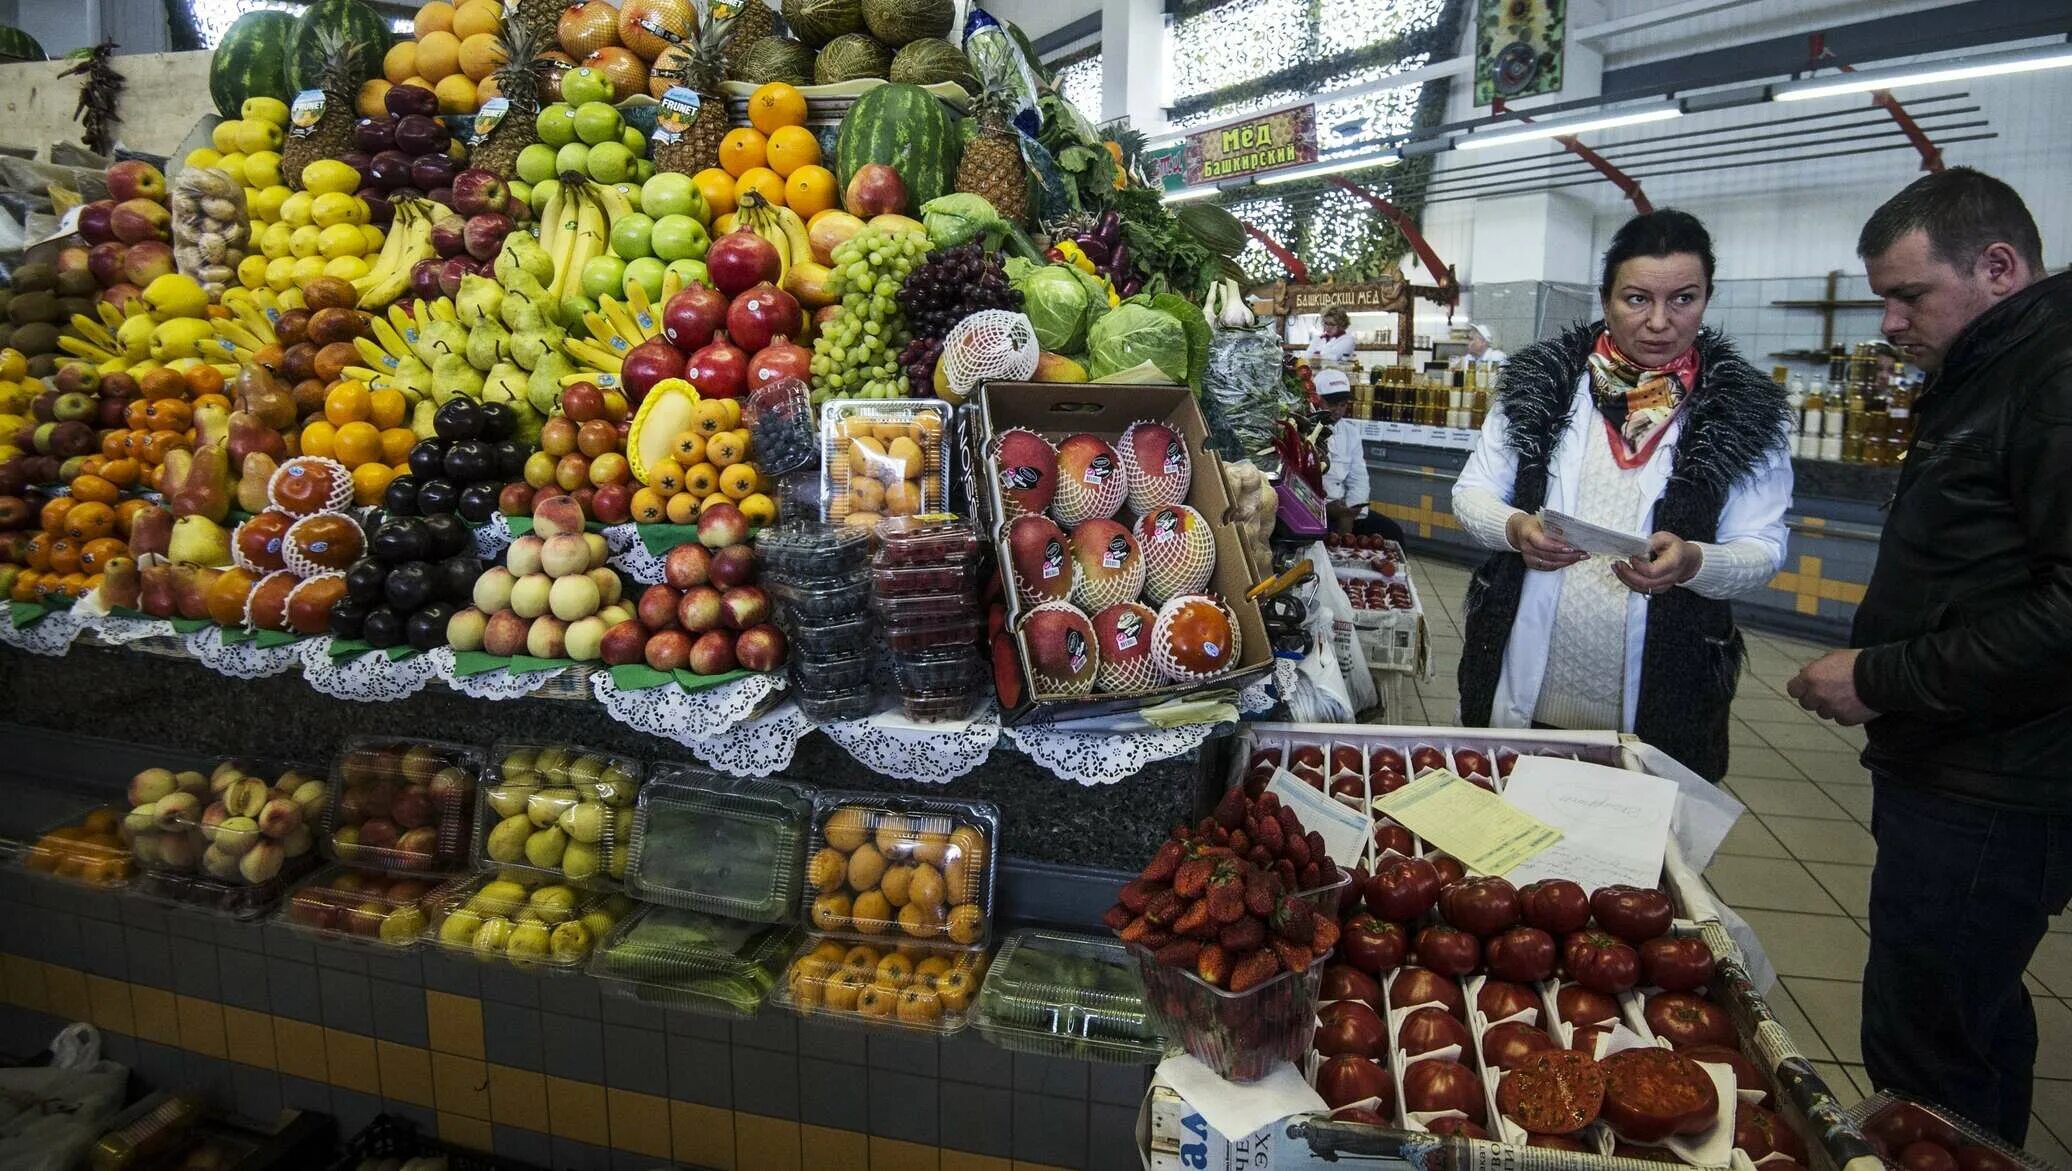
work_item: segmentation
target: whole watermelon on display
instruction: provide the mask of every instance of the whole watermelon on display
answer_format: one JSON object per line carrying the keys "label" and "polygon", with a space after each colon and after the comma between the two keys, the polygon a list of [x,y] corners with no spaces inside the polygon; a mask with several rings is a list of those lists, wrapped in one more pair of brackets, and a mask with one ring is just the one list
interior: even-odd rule
{"label": "whole watermelon on display", "polygon": [[835,150],[837,178],[843,190],[857,169],[870,162],[891,165],[900,174],[909,194],[909,207],[917,207],[950,191],[962,149],[955,118],[941,102],[916,85],[889,82],[858,97],[841,122]]}
{"label": "whole watermelon on display", "polygon": [[0,60],[31,61],[47,60],[47,53],[35,38],[21,29],[11,26],[0,26]]}
{"label": "whole watermelon on display", "polygon": [[209,89],[217,110],[225,119],[239,119],[244,100],[261,95],[289,102],[296,92],[288,81],[288,47],[297,25],[295,16],[282,11],[258,10],[242,14],[219,41],[210,65]]}
{"label": "whole watermelon on display", "polygon": [[346,41],[361,46],[355,73],[362,82],[378,74],[392,38],[389,22],[360,0],[316,0],[298,18],[288,46],[288,77],[291,93],[319,87],[323,65],[317,34],[319,29],[335,28]]}

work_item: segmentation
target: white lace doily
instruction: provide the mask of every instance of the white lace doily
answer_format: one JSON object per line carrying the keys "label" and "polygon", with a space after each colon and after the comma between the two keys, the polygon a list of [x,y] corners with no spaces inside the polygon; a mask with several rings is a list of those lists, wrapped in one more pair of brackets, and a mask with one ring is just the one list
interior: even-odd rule
{"label": "white lace doily", "polygon": [[304,680],[315,690],[335,698],[364,702],[385,702],[403,699],[421,690],[436,674],[429,654],[409,656],[392,662],[384,651],[370,651],[355,655],[334,658],[330,653],[331,638],[313,638],[301,644]]}
{"label": "white lace doily", "polygon": [[625,549],[613,553],[607,560],[608,564],[626,574],[636,582],[645,585],[663,582],[664,559],[655,556],[649,552],[644,541],[637,534]]}
{"label": "white lace doily", "polygon": [[497,513],[488,521],[472,530],[477,556],[486,562],[495,562],[501,559],[504,550],[514,539],[503,514]]}
{"label": "white lace doily", "polygon": [[123,645],[155,637],[174,637],[177,632],[167,619],[116,614],[105,612],[89,612],[81,615],[82,626],[108,644]]}
{"label": "white lace doily", "polygon": [[895,779],[927,783],[946,783],[971,772],[990,756],[1002,732],[997,706],[989,699],[979,713],[964,721],[917,723],[906,719],[898,707],[859,719],[830,722],[820,729],[865,767]]}
{"label": "white lace doily", "polygon": [[455,691],[473,698],[492,700],[506,700],[522,698],[533,693],[567,668],[514,673],[506,668],[465,676],[455,675],[455,657],[451,647],[440,647],[422,657],[431,664],[428,669]]}
{"label": "white lace doily", "polygon": [[762,716],[740,723],[718,735],[686,745],[687,749],[708,767],[734,776],[751,777],[769,776],[790,766],[798,742],[813,730],[813,725],[794,702],[785,701]]}
{"label": "white lace doily", "polygon": [[300,664],[305,648],[299,641],[261,649],[255,641],[226,644],[223,640],[223,628],[211,626],[196,631],[186,639],[187,650],[204,665],[220,674],[236,678],[253,679],[268,677],[285,672]]}
{"label": "white lace doily", "polygon": [[1006,736],[1036,763],[1059,776],[1087,786],[1110,784],[1125,780],[1150,763],[1195,751],[1219,725],[1208,722],[1165,729],[1108,734],[1062,731],[1045,724],[1026,724],[1003,729]]}
{"label": "white lace doily", "polygon": [[52,610],[30,625],[17,627],[12,620],[12,603],[0,603],[0,642],[31,653],[48,656],[63,656],[82,628],[81,617],[70,609]]}
{"label": "white lace doily", "polygon": [[1294,684],[1299,668],[1295,660],[1276,656],[1269,675],[1240,692],[1235,702],[1241,715],[1251,716],[1269,713]]}
{"label": "white lace doily", "polygon": [[620,690],[607,672],[601,671],[592,677],[593,692],[609,714],[624,724],[649,734],[666,737],[687,746],[710,739],[733,728],[757,710],[765,700],[782,686],[782,672],[756,673],[734,681],[688,692],[674,682],[639,690]]}

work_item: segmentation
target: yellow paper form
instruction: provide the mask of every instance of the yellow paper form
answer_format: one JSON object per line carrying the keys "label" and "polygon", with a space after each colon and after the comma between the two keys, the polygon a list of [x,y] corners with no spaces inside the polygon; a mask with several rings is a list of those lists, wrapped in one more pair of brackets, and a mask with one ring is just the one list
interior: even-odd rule
{"label": "yellow paper form", "polygon": [[1468,782],[1447,770],[1432,770],[1406,786],[1374,802],[1375,810],[1400,822],[1413,833],[1459,860],[1470,872],[1501,875],[1561,840],[1562,832],[1513,807],[1497,795]]}

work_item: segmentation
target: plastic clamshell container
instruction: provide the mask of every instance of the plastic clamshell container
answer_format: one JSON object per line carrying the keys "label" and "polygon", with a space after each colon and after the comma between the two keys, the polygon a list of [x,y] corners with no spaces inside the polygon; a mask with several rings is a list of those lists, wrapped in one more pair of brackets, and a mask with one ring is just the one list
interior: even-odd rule
{"label": "plastic clamshell container", "polygon": [[795,655],[792,661],[801,685],[823,693],[868,687],[873,678],[874,657],[865,651],[848,651],[829,655]]}
{"label": "plastic clamshell container", "polygon": [[808,719],[816,724],[867,717],[877,711],[877,698],[874,688],[868,685],[838,688],[825,692],[813,692],[800,687],[798,677],[794,674],[792,694],[801,711]]}
{"label": "plastic clamshell container", "polygon": [[871,541],[870,532],[855,526],[834,526],[813,522],[793,522],[764,530],[756,535],[756,550],[763,564],[765,581],[779,583],[795,583],[840,578],[865,570],[869,566]]}
{"label": "plastic clamshell container", "polygon": [[130,891],[150,899],[184,908],[244,921],[259,919],[271,913],[292,884],[312,869],[319,861],[313,852],[287,861],[276,875],[256,884],[241,876],[230,880],[199,873],[192,874],[145,870],[133,881]]}
{"label": "plastic clamshell container", "polygon": [[967,687],[982,670],[983,666],[975,650],[964,646],[952,646],[933,650],[892,656],[895,677],[903,692],[920,693]]}
{"label": "plastic clamshell container", "polygon": [[960,557],[956,562],[930,566],[896,566],[872,569],[869,575],[871,591],[878,598],[899,598],[920,594],[952,593],[970,595],[975,586],[975,558]]}
{"label": "plastic clamshell container", "polygon": [[794,584],[774,579],[768,582],[770,592],[780,606],[788,609],[794,621],[808,623],[851,617],[863,612],[869,601],[870,577],[867,571],[856,571],[842,576],[803,580]]}
{"label": "plastic clamshell container", "polygon": [[735,779],[682,767],[658,774],[642,792],[636,811],[626,880],[629,891],[643,901],[763,924],[788,920],[797,908],[803,868],[803,844],[812,803],[802,791],[781,782]]}
{"label": "plastic clamshell container", "polygon": [[889,1027],[946,1037],[962,1030],[969,1022],[988,968],[988,951],[982,946],[965,947],[884,936],[860,942],[809,934],[793,956],[771,996],[772,1003],[801,1015],[834,1022]]}
{"label": "plastic clamshell container", "polygon": [[[951,404],[938,399],[901,399],[897,400],[841,400],[826,402],[821,409],[821,520],[846,524],[852,515],[879,515],[893,507],[892,495],[911,492],[910,514],[942,513],[949,505],[945,442],[951,420]],[[863,507],[854,486],[865,479],[878,484],[878,509]]]}
{"label": "plastic clamshell container", "polygon": [[968,565],[976,559],[980,546],[977,530],[968,522],[943,513],[889,518],[878,523],[875,530],[880,546],[872,560],[873,569],[884,570],[905,567],[939,567]]}
{"label": "plastic clamshell container", "polygon": [[320,838],[326,856],[338,861],[384,869],[420,871],[454,869],[467,862],[477,783],[484,764],[482,750],[465,744],[403,738],[357,737],[350,739],[333,764],[332,796]]}
{"label": "plastic clamshell container", "polygon": [[891,632],[930,628],[958,622],[976,614],[978,610],[976,599],[970,592],[949,592],[872,598],[871,607]]}
{"label": "plastic clamshell container", "polygon": [[871,649],[875,623],[866,612],[855,617],[816,623],[787,620],[786,632],[790,637],[795,652],[823,656]]}
{"label": "plastic clamshell container", "polygon": [[1260,1080],[1282,1061],[1301,1063],[1312,1044],[1322,972],[1330,956],[1318,956],[1306,972],[1285,972],[1242,993],[1232,993],[1201,981],[1191,970],[1159,964],[1149,950],[1132,946],[1146,991],[1148,1006],[1159,1030],[1226,1080],[1243,1083]]}
{"label": "plastic clamshell container", "polygon": [[420,944],[432,910],[448,883],[466,880],[439,875],[398,874],[333,864],[303,880],[289,891],[275,920],[297,933],[313,939],[350,943],[392,953],[412,950]]}
{"label": "plastic clamshell container", "polygon": [[922,621],[886,628],[886,646],[896,654],[912,653],[941,647],[974,644],[982,627],[981,615],[973,612],[964,617]]}
{"label": "plastic clamshell container", "polygon": [[796,925],[753,924],[664,905],[640,908],[620,924],[594,954],[587,971],[607,992],[624,998],[709,1015],[749,1020],[759,1012],[801,937]]}
{"label": "plastic clamshell container", "polygon": [[1166,1042],[1152,1023],[1138,966],[1125,945],[1113,940],[1045,929],[1022,929],[1011,935],[995,957],[981,991],[973,1025],[989,1041],[1003,1048],[1058,1058],[1130,1064],[1153,1064],[1162,1059]]}
{"label": "plastic clamshell container", "polygon": [[479,867],[510,867],[589,887],[616,889],[625,869],[637,797],[645,767],[641,760],[584,746],[501,740],[492,749],[478,789],[476,861]]}
{"label": "plastic clamshell container", "polygon": [[246,757],[219,760],[205,779],[197,770],[176,774],[182,787],[154,802],[154,815],[145,824],[141,807],[130,814],[131,851],[139,867],[148,874],[196,876],[207,889],[188,890],[183,884],[160,880],[148,892],[158,897],[217,906],[235,903],[238,913],[248,913],[247,900],[226,898],[215,887],[263,888],[269,900],[315,863],[315,821],[324,815],[329,788],[316,771],[281,762]]}
{"label": "plastic clamshell container", "polygon": [[520,870],[484,872],[441,888],[433,902],[425,938],[443,950],[489,962],[508,962],[522,969],[558,974],[579,973],[595,948],[634,907],[623,894],[587,890]]}
{"label": "plastic clamshell container", "polygon": [[121,836],[125,812],[111,806],[97,806],[41,833],[31,841],[21,843],[18,859],[20,866],[34,874],[66,880],[98,889],[117,889],[129,882],[136,865]]}
{"label": "plastic clamshell container", "polygon": [[982,945],[989,940],[993,919],[999,814],[992,804],[893,794],[821,790],[815,794],[801,901],[807,928],[819,934],[870,941],[941,940],[960,945]]}

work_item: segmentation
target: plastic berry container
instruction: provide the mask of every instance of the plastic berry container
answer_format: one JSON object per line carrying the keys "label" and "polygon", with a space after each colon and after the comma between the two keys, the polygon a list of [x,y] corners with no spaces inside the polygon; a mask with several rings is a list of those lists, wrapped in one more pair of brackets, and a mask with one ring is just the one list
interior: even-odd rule
{"label": "plastic berry container", "polygon": [[889,649],[896,654],[911,653],[975,642],[981,628],[981,621],[976,612],[960,618],[945,618],[902,624],[895,627],[887,626],[886,642]]}
{"label": "plastic berry container", "polygon": [[384,869],[424,871],[461,867],[469,851],[477,783],[484,764],[482,751],[472,746],[448,742],[358,736],[349,741],[334,762],[332,792],[320,838],[324,854],[334,860]]}
{"label": "plastic berry container", "polygon": [[917,594],[889,597],[882,596],[872,597],[871,608],[889,629],[919,628],[957,620],[977,612],[977,604],[974,596],[969,591]]}
{"label": "plastic berry container", "polygon": [[910,654],[892,655],[894,674],[902,693],[923,693],[959,689],[970,685],[984,669],[975,650],[962,646],[952,646]]}
{"label": "plastic berry container", "polygon": [[870,561],[870,533],[854,526],[834,526],[813,522],[792,522],[764,530],[756,535],[756,549],[763,563],[765,580],[776,582],[798,582],[840,578],[867,568]]}
{"label": "plastic berry container", "polygon": [[442,887],[432,902],[425,938],[443,950],[489,962],[508,962],[523,969],[556,974],[579,973],[594,949],[635,906],[625,895],[592,891],[518,871],[492,871]]}
{"label": "plastic berry container", "polygon": [[1152,951],[1132,945],[1146,993],[1146,1002],[1159,1033],[1180,1043],[1182,1048],[1227,1081],[1249,1084],[1268,1076],[1282,1061],[1301,1063],[1313,1045],[1322,972],[1330,956],[1318,956],[1305,973],[1286,971],[1242,993],[1233,993],[1202,981],[1192,970],[1158,963]]}
{"label": "plastic berry container", "polygon": [[990,936],[993,921],[999,816],[992,804],[914,796],[822,790],[815,794],[812,829],[807,845],[801,910],[810,930],[827,935],[865,940],[941,940],[961,946],[984,945]]}
{"label": "plastic berry container", "polygon": [[794,655],[826,656],[871,649],[875,622],[866,612],[855,617],[817,623],[790,623],[787,629]]}
{"label": "plastic berry container", "polygon": [[678,766],[656,777],[642,792],[634,822],[633,845],[627,869],[627,889],[642,901],[758,923],[787,921],[796,911],[803,868],[803,846],[811,803],[801,791],[779,782],[737,780]]}
{"label": "plastic berry container", "polygon": [[863,651],[845,651],[829,655],[794,655],[793,662],[796,677],[816,691],[829,692],[868,686],[872,680],[873,656]]}
{"label": "plastic berry container", "polygon": [[987,952],[983,946],[961,947],[892,936],[857,941],[809,934],[788,963],[770,1001],[799,1015],[833,1023],[889,1028],[948,1037],[966,1028],[989,966]]}
{"label": "plastic berry container", "polygon": [[594,954],[587,971],[610,995],[700,1014],[745,1020],[756,1016],[777,982],[786,962],[801,938],[797,926],[751,923],[668,906],[643,907],[619,924]]}
{"label": "plastic berry container", "polygon": [[1025,929],[1015,932],[999,950],[981,990],[973,1025],[990,1042],[1005,1049],[1064,1059],[1142,1065],[1161,1061],[1165,1043],[1149,1013],[1139,967],[1126,946],[1114,940],[1047,929]]}
{"label": "plastic berry container", "polygon": [[934,566],[898,566],[873,569],[869,575],[873,597],[892,598],[947,592],[969,594],[975,586],[975,561],[965,561]]}
{"label": "plastic berry container", "polygon": [[769,581],[768,587],[779,606],[789,612],[793,620],[802,624],[818,623],[852,617],[864,611],[870,599],[870,577],[864,570],[838,577],[809,579],[794,583],[778,580]]}
{"label": "plastic berry container", "polygon": [[635,805],[644,770],[639,759],[581,746],[504,740],[494,746],[479,789],[475,862],[480,869],[507,867],[590,887],[615,889],[625,873]]}
{"label": "plastic berry container", "polygon": [[811,690],[801,685],[799,676],[795,673],[793,677],[792,693],[802,712],[809,720],[817,724],[861,718],[872,715],[878,709],[875,689],[868,685],[836,688],[824,691]]}
{"label": "plastic berry container", "polygon": [[945,514],[932,514],[889,518],[878,523],[875,530],[880,546],[872,561],[874,569],[905,567],[968,564],[976,559],[980,548],[977,532],[970,523]]}
{"label": "plastic berry container", "polygon": [[741,420],[751,433],[754,448],[763,473],[774,476],[794,472],[813,464],[816,458],[815,441],[809,388],[798,378],[784,378],[756,389],[747,397]]}

